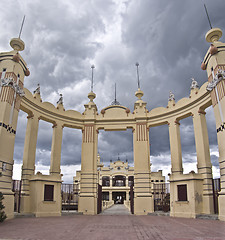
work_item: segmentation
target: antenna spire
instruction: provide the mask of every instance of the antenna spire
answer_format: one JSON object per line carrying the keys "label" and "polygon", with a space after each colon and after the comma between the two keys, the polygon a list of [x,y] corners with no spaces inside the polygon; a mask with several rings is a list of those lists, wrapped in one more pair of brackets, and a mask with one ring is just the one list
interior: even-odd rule
{"label": "antenna spire", "polygon": [[25,15],[24,15],[21,26],[19,34],[19,39],[20,39],[23,27],[25,19]]}
{"label": "antenna spire", "polygon": [[116,101],[116,82],[115,84],[115,103]]}
{"label": "antenna spire", "polygon": [[93,74],[95,66],[93,64],[91,67],[92,71],[92,75],[91,84],[91,92],[93,92]]}
{"label": "antenna spire", "polygon": [[209,22],[210,27],[212,30],[212,26],[211,23],[207,9],[206,5],[204,4],[205,11]]}
{"label": "antenna spire", "polygon": [[115,100],[110,104],[113,105],[119,105],[121,104],[117,101],[116,96],[116,82],[115,85]]}
{"label": "antenna spire", "polygon": [[135,64],[137,68],[137,75],[138,85],[138,89],[140,89],[140,85],[139,72],[139,63],[138,62]]}

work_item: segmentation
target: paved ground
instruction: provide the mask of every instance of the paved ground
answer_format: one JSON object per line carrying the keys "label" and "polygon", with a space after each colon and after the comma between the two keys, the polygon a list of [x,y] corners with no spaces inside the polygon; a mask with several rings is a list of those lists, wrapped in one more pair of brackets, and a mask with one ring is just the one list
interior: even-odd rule
{"label": "paved ground", "polygon": [[111,207],[103,211],[100,215],[131,215],[130,211],[122,204],[116,204]]}
{"label": "paved ground", "polygon": [[143,240],[147,239],[162,240],[220,240],[225,239],[225,222],[213,220],[175,218],[163,216],[145,216],[123,215],[98,215],[94,216],[76,215],[71,216],[54,217],[42,218],[18,218],[0,223],[0,239],[11,239],[36,240],[40,239],[47,240],[52,239],[56,240],[60,239],[99,240],[137,240],[135,239]]}

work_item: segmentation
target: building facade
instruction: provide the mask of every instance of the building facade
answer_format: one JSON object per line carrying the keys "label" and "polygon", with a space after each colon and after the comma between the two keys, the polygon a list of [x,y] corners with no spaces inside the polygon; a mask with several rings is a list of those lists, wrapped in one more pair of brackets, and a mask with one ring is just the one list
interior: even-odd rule
{"label": "building facade", "polygon": [[[125,162],[121,161],[119,157],[114,163],[111,159],[109,166],[105,166],[100,160],[100,156],[98,153],[97,159],[97,163],[98,183],[102,189],[102,209],[112,206],[114,204],[123,204],[129,208],[130,208],[130,191],[134,184],[134,167],[129,166],[127,159]],[[157,172],[150,172],[152,193],[153,195],[157,192],[154,192],[153,184],[161,184],[165,185],[165,176],[162,176],[162,169]],[[76,171],[76,175],[74,178],[74,194],[79,188],[80,190],[81,171]],[[74,195],[79,197],[79,193]]]}

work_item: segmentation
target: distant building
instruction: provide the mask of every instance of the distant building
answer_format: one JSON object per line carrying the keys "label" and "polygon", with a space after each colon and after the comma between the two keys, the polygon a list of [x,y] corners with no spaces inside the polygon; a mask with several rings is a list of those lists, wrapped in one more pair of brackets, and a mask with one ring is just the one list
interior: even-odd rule
{"label": "distant building", "polygon": [[[104,209],[114,204],[125,204],[128,208],[130,204],[130,188],[134,183],[134,167],[129,166],[128,161],[124,162],[118,157],[117,161],[113,162],[110,159],[110,164],[107,168],[104,164],[100,162],[100,157],[99,153],[97,158],[98,176],[98,182],[102,187],[102,204]],[[151,172],[152,194],[154,194],[154,190],[153,183],[161,184],[165,184],[165,176],[162,176],[162,169],[157,172]],[[80,177],[81,171],[76,171],[76,175],[73,180],[74,184],[74,192],[80,189]],[[79,197],[79,190],[77,195]]]}

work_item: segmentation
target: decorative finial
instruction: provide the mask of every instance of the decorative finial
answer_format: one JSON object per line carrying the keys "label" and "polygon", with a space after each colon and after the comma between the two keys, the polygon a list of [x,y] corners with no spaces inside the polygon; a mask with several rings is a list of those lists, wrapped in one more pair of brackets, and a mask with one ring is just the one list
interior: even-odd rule
{"label": "decorative finial", "polygon": [[191,88],[192,89],[194,89],[199,88],[198,83],[192,76],[191,81],[192,79]]}
{"label": "decorative finial", "polygon": [[23,27],[25,19],[25,15],[24,15],[21,26],[19,34],[19,37],[18,38],[20,39]]}
{"label": "decorative finial", "polygon": [[204,4],[205,11],[207,16],[210,27],[212,30],[212,26],[209,16],[206,5]]}
{"label": "decorative finial", "polygon": [[172,92],[171,90],[169,96],[168,101],[172,101],[175,100],[175,97],[173,93]]}
{"label": "decorative finial", "polygon": [[91,84],[91,92],[93,92],[93,74],[95,66],[93,64],[91,67],[92,71],[92,75]]}
{"label": "decorative finial", "polygon": [[119,152],[118,154],[118,161],[120,161]]}
{"label": "decorative finial", "polygon": [[38,82],[37,87],[33,92],[35,95],[35,93],[40,94],[40,84]]}
{"label": "decorative finial", "polygon": [[58,101],[57,100],[57,104],[63,104],[63,97],[61,93],[60,96],[60,97]]}
{"label": "decorative finial", "polygon": [[115,100],[110,104],[113,105],[122,105],[117,101],[116,96],[116,82],[115,84]]}
{"label": "decorative finial", "polygon": [[138,85],[138,89],[140,89],[140,85],[139,72],[139,63],[137,61],[136,64],[135,64],[137,68],[137,75]]}

